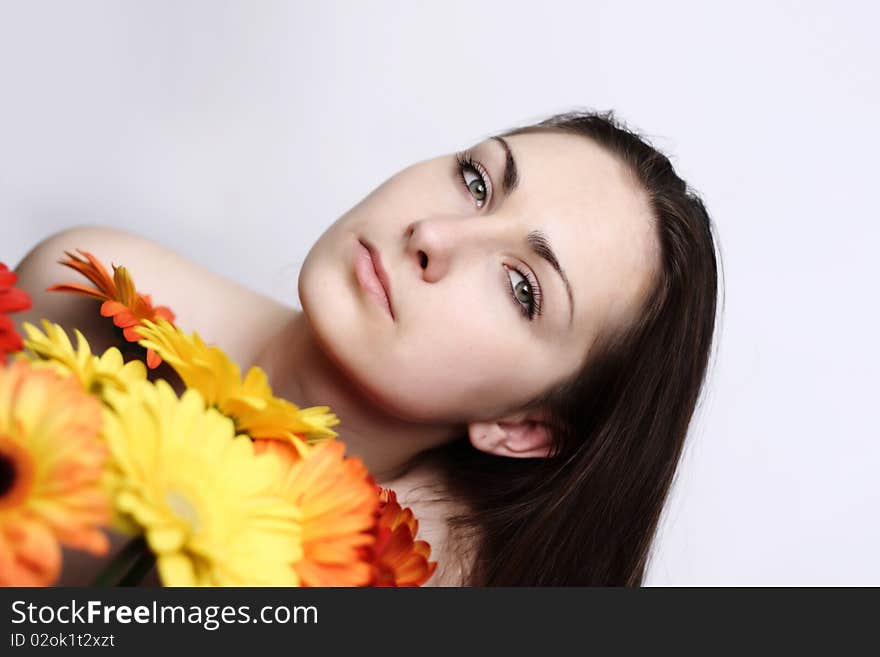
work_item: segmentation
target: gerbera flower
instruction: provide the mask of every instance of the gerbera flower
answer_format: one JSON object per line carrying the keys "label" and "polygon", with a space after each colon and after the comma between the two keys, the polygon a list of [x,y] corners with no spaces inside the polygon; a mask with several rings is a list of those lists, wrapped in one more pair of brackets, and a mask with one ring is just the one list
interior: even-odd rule
{"label": "gerbera flower", "polygon": [[423,585],[433,574],[437,566],[437,562],[429,562],[430,552],[430,545],[422,540],[415,540],[418,530],[418,521],[409,508],[401,508],[394,491],[377,487],[380,501],[379,516],[376,529],[377,540],[374,547],[373,564],[374,569],[372,585],[380,587],[414,587]]}
{"label": "gerbera flower", "polygon": [[43,319],[42,323],[45,333],[26,321],[23,326],[28,338],[23,344],[41,360],[34,361],[36,365],[43,364],[53,368],[64,376],[73,375],[87,392],[102,396],[105,388],[109,386],[123,391],[135,381],[145,380],[147,375],[146,368],[142,362],[137,359],[124,364],[121,352],[115,347],[108,348],[101,356],[93,355],[87,340],[80,331],[74,329],[78,348],[74,349],[63,327]]}
{"label": "gerbera flower", "polygon": [[363,557],[373,542],[372,528],[378,503],[373,481],[360,459],[344,457],[345,445],[339,441],[328,441],[311,446],[300,443],[300,448],[275,440],[259,440],[255,442],[258,453],[274,455],[283,465],[285,471],[277,481],[277,491],[284,498],[299,508],[302,531],[302,556],[294,560],[293,567],[304,586],[363,586],[370,582],[371,566]]}
{"label": "gerbera flower", "polygon": [[139,329],[144,338],[139,344],[156,352],[173,367],[187,387],[199,390],[208,406],[213,406],[235,421],[236,431],[246,433],[253,438],[267,438],[286,439],[296,444],[294,437],[299,436],[311,442],[337,437],[337,433],[329,427],[339,424],[339,419],[324,406],[301,409],[291,402],[274,396],[265,373],[260,367],[251,367],[242,381],[240,367],[218,347],[205,344],[198,334],[187,335],[170,323],[160,320],[157,324],[146,319]]}
{"label": "gerbera flower", "polygon": [[114,496],[118,527],[143,531],[150,549],[155,553],[162,583],[171,586],[216,585],[297,585],[298,579],[290,564],[301,557],[302,547],[298,508],[271,491],[280,471],[278,460],[257,457],[249,437],[235,434],[233,422],[212,408],[207,408],[199,391],[189,388],[179,399],[164,379],[154,383],[136,382],[126,393],[108,389],[107,398],[115,412],[106,409],[104,435],[111,451],[108,485]]}
{"label": "gerbera flower", "polygon": [[[100,310],[101,316],[112,317],[115,325],[121,328],[126,341],[137,343],[141,338],[138,325],[142,319],[156,320],[160,318],[173,322],[175,315],[167,306],[153,306],[150,295],[137,293],[133,280],[125,267],[113,265],[114,273],[112,279],[103,264],[90,253],[77,249],[84,259],[68,251],[64,251],[69,258],[58,262],[73,269],[90,280],[97,289],[76,283],[64,283],[51,286],[46,291],[64,291],[85,295],[103,301]],[[146,361],[150,369],[156,368],[162,361],[154,351],[148,349]]]}
{"label": "gerbera flower", "polygon": [[15,328],[14,322],[6,314],[26,310],[31,307],[31,300],[28,294],[22,290],[13,287],[17,281],[17,274],[9,269],[5,264],[0,263],[0,364],[5,364],[7,360],[7,354],[22,350],[22,340]]}
{"label": "gerbera flower", "polygon": [[101,426],[101,404],[84,392],[73,379],[59,377],[54,371],[34,369],[27,361],[19,360],[0,370],[0,585],[49,585],[57,578],[62,563],[59,542],[100,555],[108,552],[108,539],[98,528],[110,519],[109,504],[102,488],[102,472],[108,451],[99,436]]}

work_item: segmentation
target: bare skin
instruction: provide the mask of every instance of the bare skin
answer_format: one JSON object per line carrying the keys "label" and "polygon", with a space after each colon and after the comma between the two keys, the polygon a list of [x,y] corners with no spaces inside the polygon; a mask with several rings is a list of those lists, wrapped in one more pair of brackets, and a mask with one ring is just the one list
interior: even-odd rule
{"label": "bare skin", "polygon": [[[113,343],[108,320],[98,317],[93,301],[43,291],[47,285],[72,278],[56,261],[65,249],[87,249],[104,261],[128,265],[139,288],[177,313],[177,324],[220,346],[244,368],[257,364],[266,370],[276,393],[303,407],[329,405],[344,423],[338,427],[351,455],[360,456],[380,484],[395,489],[403,504],[413,508],[441,566],[429,584],[461,584],[466,549],[448,544],[444,515],[452,510],[421,495],[441,480],[430,465],[400,477],[401,467],[414,455],[466,433],[474,448],[509,458],[546,456],[552,442],[541,411],[520,412],[525,401],[571,375],[602,331],[629,323],[649,290],[659,264],[649,205],[618,161],[588,139],[559,133],[540,133],[484,140],[469,153],[479,166],[460,166],[453,154],[414,164],[393,176],[332,224],[310,249],[297,283],[302,311],[292,309],[207,270],[158,245],[123,232],[102,228],[81,228],[58,234],[38,245],[18,267],[22,287],[36,296],[34,309],[16,320],[33,322],[43,317],[83,330],[97,351]],[[377,252],[390,282],[390,308],[376,298],[355,274],[358,250],[365,241]],[[565,277],[530,249],[527,238],[539,230],[549,240]],[[511,186],[509,171],[515,153],[519,183]]]}
{"label": "bare skin", "polygon": [[[187,331],[196,331],[206,342],[217,344],[245,371],[252,365],[262,366],[269,373],[278,372],[278,361],[267,360],[265,352],[303,316],[301,312],[210,271],[184,258],[166,247],[131,233],[104,227],[78,227],[55,235],[42,242],[25,257],[16,269],[19,279],[17,286],[28,291],[34,303],[29,311],[12,315],[20,331],[24,321],[39,326],[42,318],[62,324],[70,334],[77,327],[88,340],[94,353],[118,344],[109,319],[98,316],[96,302],[79,296],[45,291],[48,286],[63,281],[80,281],[77,273],[57,263],[64,253],[78,248],[92,253],[109,267],[110,263],[125,264],[133,274],[139,290],[150,293],[155,302],[171,307],[176,315],[176,323]],[[402,505],[411,507],[419,521],[419,537],[432,545],[432,559],[442,563],[426,586],[455,586],[461,583],[461,569],[452,557],[442,554],[445,537],[444,510],[433,503],[423,501],[416,489],[434,479],[423,469],[394,480],[377,480],[381,485],[394,489]],[[109,558],[97,559],[83,553],[64,549],[65,566],[59,586],[82,586],[92,582]],[[111,531],[111,555],[120,549],[130,538]],[[146,580],[147,584],[159,584],[155,568]],[[168,376],[167,364],[150,377]],[[225,302],[217,305],[214,299],[218,291],[222,292]],[[248,313],[238,312],[239,308],[248,308]]]}

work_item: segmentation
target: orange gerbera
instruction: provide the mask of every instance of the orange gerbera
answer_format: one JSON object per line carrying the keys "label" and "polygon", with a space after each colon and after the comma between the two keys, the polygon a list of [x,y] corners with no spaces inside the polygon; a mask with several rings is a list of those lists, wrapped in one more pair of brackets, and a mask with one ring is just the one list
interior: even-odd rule
{"label": "orange gerbera", "polygon": [[22,311],[31,308],[31,300],[28,294],[22,290],[13,287],[17,281],[17,274],[9,269],[5,264],[0,263],[0,364],[5,364],[7,360],[7,354],[23,350],[23,344],[21,336],[16,331],[14,322],[8,317],[7,313]]}
{"label": "orange gerbera", "polygon": [[38,586],[52,584],[61,570],[61,552],[59,542],[100,555],[105,554],[109,547],[108,540],[99,528],[110,520],[110,507],[101,483],[108,450],[99,436],[102,419],[100,401],[83,391],[77,379],[61,377],[52,370],[34,368],[24,359],[0,368],[0,585]]}
{"label": "orange gerbera", "polygon": [[344,457],[345,445],[339,440],[330,440],[311,446],[294,436],[297,445],[272,439],[255,440],[255,451],[264,454],[273,454],[279,459],[282,469],[277,491],[282,498],[299,508],[302,531],[303,558],[293,564],[303,586],[364,586],[370,582],[371,566],[363,557],[376,538],[371,531],[374,524],[378,502],[372,478],[360,459]]}
{"label": "orange gerbera", "polygon": [[425,583],[433,574],[437,566],[437,562],[429,562],[430,545],[422,540],[414,540],[418,531],[418,521],[409,508],[401,508],[394,491],[377,486],[379,498],[379,516],[376,528],[377,539],[373,549],[373,579],[371,585],[379,587],[417,587]]}
{"label": "orange gerbera", "polygon": [[[112,317],[115,325],[123,330],[123,335],[127,341],[135,343],[142,339],[138,331],[138,325],[143,318],[155,321],[162,317],[172,323],[176,316],[167,306],[153,306],[150,295],[138,293],[130,274],[125,267],[112,265],[114,272],[112,279],[101,262],[90,253],[77,249],[84,259],[68,251],[64,251],[69,258],[58,262],[73,269],[92,281],[97,289],[76,283],[64,283],[51,286],[46,291],[62,291],[82,294],[103,301],[100,310],[101,316]],[[147,349],[147,366],[152,369],[157,367],[163,361],[153,349]]]}

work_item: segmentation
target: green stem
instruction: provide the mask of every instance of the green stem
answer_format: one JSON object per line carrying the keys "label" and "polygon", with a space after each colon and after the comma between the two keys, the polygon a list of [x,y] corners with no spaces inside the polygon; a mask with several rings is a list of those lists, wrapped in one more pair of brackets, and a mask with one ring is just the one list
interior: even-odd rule
{"label": "green stem", "polygon": [[146,544],[146,542],[143,542],[143,548],[134,563],[128,571],[119,581],[118,587],[136,586],[141,583],[143,579],[155,564],[155,556]]}
{"label": "green stem", "polygon": [[128,573],[133,564],[144,551],[148,549],[143,536],[134,538],[125,545],[99,575],[95,579],[90,586],[97,587],[104,587],[115,586],[121,577]]}

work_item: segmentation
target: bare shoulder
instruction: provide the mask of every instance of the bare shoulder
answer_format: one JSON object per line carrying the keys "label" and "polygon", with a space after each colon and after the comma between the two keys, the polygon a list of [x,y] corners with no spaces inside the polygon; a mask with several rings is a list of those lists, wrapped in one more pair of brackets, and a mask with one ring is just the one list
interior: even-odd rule
{"label": "bare shoulder", "polygon": [[418,502],[409,505],[419,522],[418,539],[427,541],[431,547],[431,560],[438,564],[434,574],[425,584],[426,587],[459,587],[466,586],[467,575],[473,565],[468,548],[462,543],[461,539],[451,532],[447,518],[454,511],[454,507],[448,503],[440,505],[425,505]]}
{"label": "bare shoulder", "polygon": [[59,263],[65,252],[80,249],[90,252],[110,269],[110,264],[125,265],[129,270],[139,291],[149,293],[154,303],[170,307],[176,315],[176,323],[186,331],[197,331],[207,342],[218,344],[243,366],[251,362],[266,340],[278,329],[293,310],[274,300],[204,267],[163,245],[130,232],[102,226],[78,226],[49,236],[34,247],[16,268],[19,278],[18,285],[32,296],[33,306],[30,311],[12,316],[19,325],[26,321],[36,324],[43,318],[60,323],[69,329],[79,328],[98,351],[109,346],[116,340],[110,322],[98,316],[94,301],[77,295],[46,291],[47,286],[66,281],[86,282],[77,273]]}
{"label": "bare shoulder", "polygon": [[463,508],[448,499],[438,499],[436,483],[436,473],[430,469],[420,469],[383,485],[395,491],[401,506],[410,508],[418,522],[418,533],[416,539],[428,542],[431,548],[430,560],[439,563],[434,574],[423,586],[430,587],[463,587],[471,562],[468,547],[461,542],[461,538],[451,531],[448,519],[452,514],[462,512]]}

